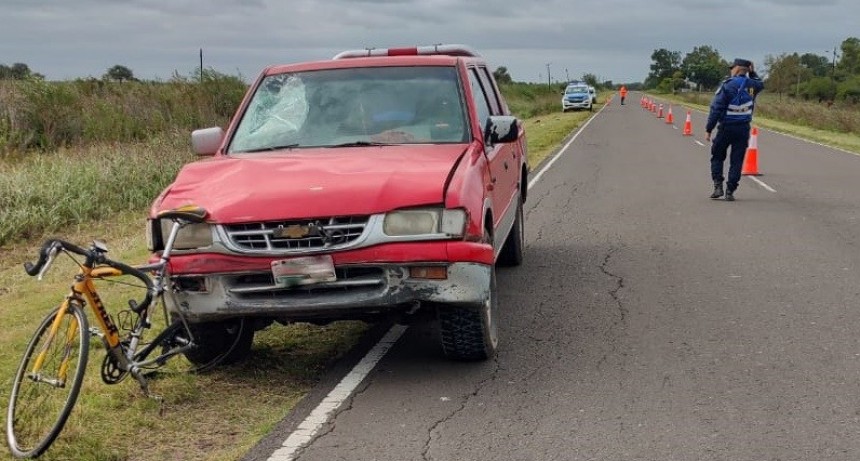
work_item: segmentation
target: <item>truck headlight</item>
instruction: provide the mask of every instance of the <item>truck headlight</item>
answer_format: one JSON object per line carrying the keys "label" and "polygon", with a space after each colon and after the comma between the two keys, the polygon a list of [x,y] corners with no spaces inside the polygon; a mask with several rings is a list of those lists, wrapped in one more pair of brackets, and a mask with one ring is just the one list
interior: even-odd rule
{"label": "truck headlight", "polygon": [[465,209],[442,209],[442,218],[440,222],[440,231],[452,237],[461,237],[465,234],[465,230],[467,222],[467,214]]}
{"label": "truck headlight", "polygon": [[383,230],[386,235],[393,236],[408,236],[445,234],[449,237],[461,237],[464,232],[466,221],[466,212],[462,209],[427,208],[423,209],[402,210],[386,213],[383,224]]}
{"label": "truck headlight", "polygon": [[[193,224],[189,224],[180,229],[176,238],[173,248],[177,250],[192,249],[211,246],[213,242],[212,229],[210,225],[206,223],[197,223]],[[161,219],[161,232],[163,244],[166,244],[170,234],[173,225],[173,221],[166,219]]]}

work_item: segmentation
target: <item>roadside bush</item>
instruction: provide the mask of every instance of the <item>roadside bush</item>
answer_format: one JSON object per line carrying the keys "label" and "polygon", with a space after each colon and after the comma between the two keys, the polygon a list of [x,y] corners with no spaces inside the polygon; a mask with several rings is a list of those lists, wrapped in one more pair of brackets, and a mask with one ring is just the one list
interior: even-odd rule
{"label": "roadside bush", "polygon": [[837,98],[851,104],[857,104],[860,100],[860,76],[854,76],[843,82],[839,83],[837,90]]}

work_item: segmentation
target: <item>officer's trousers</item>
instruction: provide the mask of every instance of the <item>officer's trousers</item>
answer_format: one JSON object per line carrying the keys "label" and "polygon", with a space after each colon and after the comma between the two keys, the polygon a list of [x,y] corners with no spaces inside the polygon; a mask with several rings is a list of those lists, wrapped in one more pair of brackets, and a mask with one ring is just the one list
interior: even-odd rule
{"label": "officer's trousers", "polygon": [[725,179],[723,175],[724,165],[730,147],[731,148],[730,161],[727,184],[727,190],[734,191],[738,186],[740,179],[745,155],[748,145],[750,129],[750,123],[724,125],[720,124],[716,135],[713,139],[711,149],[711,171],[713,183],[722,183]]}

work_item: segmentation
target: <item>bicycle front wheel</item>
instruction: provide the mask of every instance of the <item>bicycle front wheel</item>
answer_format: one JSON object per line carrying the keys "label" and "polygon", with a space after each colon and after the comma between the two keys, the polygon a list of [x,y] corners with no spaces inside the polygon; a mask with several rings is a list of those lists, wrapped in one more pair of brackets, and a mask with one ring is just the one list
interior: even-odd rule
{"label": "bicycle front wheel", "polygon": [[[88,357],[89,333],[87,320],[80,306],[70,302],[66,308],[60,307],[46,317],[36,331],[28,345],[16,374],[11,392],[7,416],[7,440],[13,455],[19,458],[32,458],[41,455],[54,441],[64,426],[76,402],[84,376]],[[61,316],[59,327],[52,336],[51,330],[57,316]],[[40,356],[42,360],[39,370],[33,370]]]}

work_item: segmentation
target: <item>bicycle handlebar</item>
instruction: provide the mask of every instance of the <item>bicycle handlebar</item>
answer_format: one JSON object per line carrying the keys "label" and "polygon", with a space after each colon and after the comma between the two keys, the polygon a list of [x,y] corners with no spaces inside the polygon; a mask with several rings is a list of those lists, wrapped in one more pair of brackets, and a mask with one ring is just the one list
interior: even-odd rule
{"label": "bicycle handlebar", "polygon": [[78,246],[62,240],[55,239],[45,241],[39,253],[39,259],[35,264],[28,262],[24,263],[25,270],[29,276],[36,276],[42,269],[48,261],[52,250],[62,248],[68,251],[84,256],[89,256],[89,252]]}
{"label": "bicycle handlebar", "polygon": [[149,275],[136,268],[120,262],[111,260],[106,257],[101,253],[94,249],[85,249],[72,243],[58,239],[46,240],[39,252],[39,260],[34,264],[30,262],[24,262],[24,268],[28,275],[33,276],[38,275],[48,262],[51,259],[51,251],[62,250],[84,256],[89,264],[102,264],[117,269],[123,273],[134,277],[140,280],[146,287],[146,294],[144,300],[138,304],[138,309],[144,309],[151,303],[154,289],[154,284]]}

